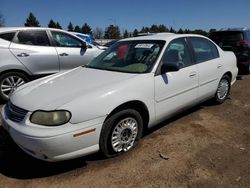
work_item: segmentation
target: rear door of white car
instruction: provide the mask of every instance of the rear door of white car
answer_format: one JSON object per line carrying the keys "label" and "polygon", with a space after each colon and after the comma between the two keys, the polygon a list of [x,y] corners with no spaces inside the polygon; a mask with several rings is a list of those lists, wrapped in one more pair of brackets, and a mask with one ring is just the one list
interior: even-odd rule
{"label": "rear door of white car", "polygon": [[205,38],[199,37],[188,37],[188,40],[193,51],[194,57],[195,62],[196,62],[199,74],[198,76],[199,78],[199,87],[198,98],[199,100],[203,100],[214,95],[217,89],[220,77],[222,75],[223,69],[223,63],[221,59],[219,57],[219,53],[217,48],[212,42]]}
{"label": "rear door of white car", "polygon": [[[155,96],[156,120],[161,120],[167,117],[178,110],[188,106],[194,104],[197,99],[198,91],[198,71],[197,67],[193,62],[190,51],[185,38],[181,38],[171,41],[165,51],[157,71],[155,78]],[[175,72],[160,73],[159,71],[162,63],[172,64],[172,63],[180,65],[180,70]]]}
{"label": "rear door of white car", "polygon": [[59,62],[57,53],[55,47],[52,46],[50,41],[49,40],[46,30],[20,30],[14,38],[9,48],[10,50],[15,56],[32,74],[37,75],[51,74],[59,71]]}
{"label": "rear door of white car", "polygon": [[57,31],[51,31],[51,35],[55,44],[57,52],[59,56],[60,66],[60,71],[71,69],[89,63],[93,58],[95,54],[93,48],[84,48],[83,45],[83,41],[82,41],[76,37],[73,36],[63,32]]}

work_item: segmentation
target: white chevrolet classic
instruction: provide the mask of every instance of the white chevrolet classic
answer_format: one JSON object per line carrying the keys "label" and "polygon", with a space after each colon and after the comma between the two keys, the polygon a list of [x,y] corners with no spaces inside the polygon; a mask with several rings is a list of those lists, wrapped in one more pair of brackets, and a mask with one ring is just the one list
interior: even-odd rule
{"label": "white chevrolet classic", "polygon": [[229,94],[231,85],[235,82],[238,71],[236,64],[236,58],[232,52],[224,52],[214,43],[205,37],[197,35],[163,33],[121,40],[102,53],[89,64],[66,72],[53,75],[28,83],[20,87],[14,92],[9,101],[3,108],[1,114],[3,127],[7,130],[17,145],[27,153],[39,159],[50,161],[57,161],[71,159],[100,151],[108,158],[130,150],[138,143],[143,131],[149,128],[181,111],[211,98],[218,103],[224,102]]}

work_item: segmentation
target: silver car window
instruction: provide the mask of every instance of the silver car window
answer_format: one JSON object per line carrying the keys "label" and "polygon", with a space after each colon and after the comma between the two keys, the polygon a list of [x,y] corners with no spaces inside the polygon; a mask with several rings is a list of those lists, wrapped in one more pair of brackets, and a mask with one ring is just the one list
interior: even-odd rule
{"label": "silver car window", "polygon": [[30,30],[26,31],[20,31],[17,35],[14,40],[15,43],[28,45],[45,46],[50,46],[49,38],[48,37],[46,31],[41,31]]}
{"label": "silver car window", "polygon": [[56,45],[56,46],[61,47],[80,47],[82,46],[82,42],[79,40],[75,38],[74,37],[62,32],[52,31],[51,32],[52,36],[54,41]]}

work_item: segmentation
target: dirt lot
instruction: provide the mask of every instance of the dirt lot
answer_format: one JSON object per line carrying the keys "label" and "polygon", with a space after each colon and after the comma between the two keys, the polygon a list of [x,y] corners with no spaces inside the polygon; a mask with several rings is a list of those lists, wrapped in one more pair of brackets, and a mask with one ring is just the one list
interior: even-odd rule
{"label": "dirt lot", "polygon": [[[233,86],[230,99],[221,105],[217,105],[203,104],[170,120],[165,122],[158,126],[142,139],[137,148],[119,157],[105,160],[96,155],[60,163],[47,163],[36,160],[28,156],[18,149],[3,130],[0,126],[0,188],[4,187],[42,187],[142,187],[233,187],[250,187],[250,76],[245,76]],[[170,159],[162,159],[165,157]]]}

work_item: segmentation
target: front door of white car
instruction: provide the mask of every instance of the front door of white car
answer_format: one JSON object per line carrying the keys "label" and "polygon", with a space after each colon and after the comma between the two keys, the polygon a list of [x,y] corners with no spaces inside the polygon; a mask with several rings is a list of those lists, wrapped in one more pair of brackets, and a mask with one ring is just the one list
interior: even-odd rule
{"label": "front door of white car", "polygon": [[94,54],[92,48],[89,48],[83,47],[83,41],[80,40],[75,37],[72,36],[62,32],[56,31],[51,31],[52,38],[55,43],[57,52],[59,56],[60,66],[60,71],[68,70],[89,63],[93,58]]}
{"label": "front door of white car", "polygon": [[220,78],[221,79],[223,71],[223,64],[219,58],[219,53],[217,47],[210,41],[205,38],[197,37],[189,37],[188,40],[193,50],[194,56],[195,61],[197,65],[199,74],[199,85],[198,100],[202,100],[206,99],[214,94],[217,89]]}
{"label": "front door of white car", "polygon": [[197,65],[193,64],[191,56],[190,51],[184,38],[179,38],[181,39],[176,39],[171,42],[170,43],[165,51],[160,64],[175,64],[179,66],[180,70],[172,72],[163,73],[159,73],[159,75],[155,76],[155,98],[156,120],[160,121],[160,120],[164,119],[181,108],[188,106],[192,104],[197,100],[198,90],[198,70]]}
{"label": "front door of white car", "polygon": [[13,40],[13,41],[10,45],[9,49],[22,64],[31,72],[35,75],[50,74],[54,73],[59,72],[59,62],[57,53],[55,47],[51,46],[49,39],[45,30],[26,30],[22,31],[19,31]]}

